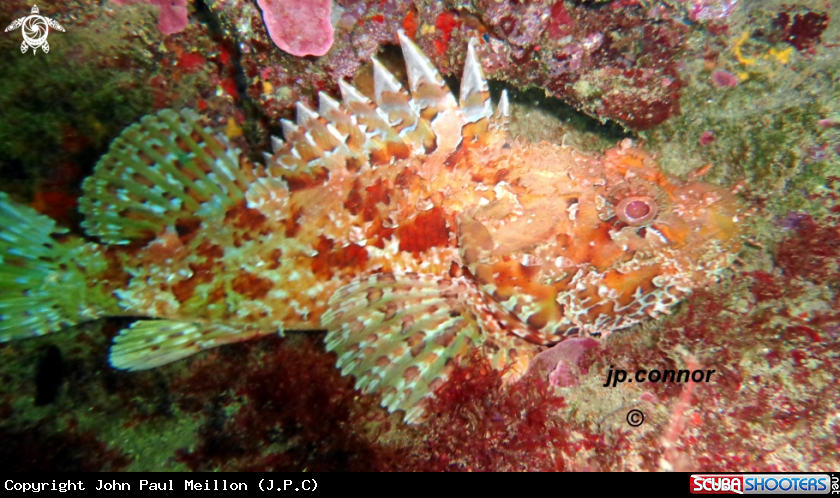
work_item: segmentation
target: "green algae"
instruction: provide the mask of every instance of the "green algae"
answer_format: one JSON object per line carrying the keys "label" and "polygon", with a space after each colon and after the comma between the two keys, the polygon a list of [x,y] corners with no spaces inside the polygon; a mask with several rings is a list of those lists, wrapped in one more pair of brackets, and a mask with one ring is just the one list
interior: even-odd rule
{"label": "green algae", "polygon": [[[687,42],[695,48],[696,59],[687,61],[685,71],[689,75],[681,103],[682,113],[653,130],[643,133],[651,148],[662,152],[662,165],[666,170],[682,175],[711,162],[713,166],[708,178],[724,184],[743,182],[752,196],[768,198],[767,207],[771,216],[783,216],[790,210],[803,209],[819,217],[832,207],[824,202],[808,200],[840,167],[840,155],[833,150],[840,144],[840,133],[820,125],[820,121],[840,113],[840,55],[834,50],[819,46],[814,54],[800,53],[785,42],[772,42],[760,35],[778,11],[763,4],[732,18],[728,34],[710,38],[701,30],[695,31]],[[735,87],[716,87],[712,80],[712,72],[725,69],[742,81]],[[714,138],[711,143],[701,144],[700,137],[711,132]],[[703,50],[713,56],[702,59]]]}
{"label": "green algae", "polygon": [[[18,47],[19,37],[0,37],[0,53],[7,54],[0,58],[0,108],[4,109],[0,117],[0,170],[4,176],[42,176],[47,169],[67,160],[68,156],[83,153],[93,156],[103,151],[112,139],[124,128],[152,109],[152,94],[148,87],[137,80],[136,75],[119,67],[108,67],[97,52],[101,47],[91,46],[92,33],[86,33],[81,26],[67,26],[67,32],[54,34],[50,54],[20,54]],[[130,49],[124,56],[131,57],[134,65],[143,60],[142,54]],[[142,64],[148,67],[153,62],[148,60]]]}

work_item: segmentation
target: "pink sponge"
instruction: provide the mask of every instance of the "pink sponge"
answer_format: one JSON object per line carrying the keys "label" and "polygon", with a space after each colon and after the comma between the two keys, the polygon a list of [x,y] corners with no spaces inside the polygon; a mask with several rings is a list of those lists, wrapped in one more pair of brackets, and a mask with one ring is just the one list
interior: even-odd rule
{"label": "pink sponge", "polygon": [[574,337],[565,340],[535,356],[530,362],[526,375],[534,371],[538,375],[543,374],[546,370],[550,371],[548,378],[550,384],[557,387],[569,387],[578,385],[579,370],[577,364],[581,356],[586,350],[600,345],[599,341],[589,337],[584,338]]}
{"label": "pink sponge", "polygon": [[279,48],[295,56],[302,56],[311,55],[322,56],[328,51],[333,42],[333,28],[330,21],[331,9],[331,0],[256,0],[263,13],[264,21],[270,37]]}
{"label": "pink sponge", "polygon": [[153,5],[157,5],[160,9],[158,20],[158,28],[164,35],[168,35],[179,32],[187,26],[188,20],[187,0],[113,0],[113,2],[119,5],[128,5],[138,3],[147,3]]}

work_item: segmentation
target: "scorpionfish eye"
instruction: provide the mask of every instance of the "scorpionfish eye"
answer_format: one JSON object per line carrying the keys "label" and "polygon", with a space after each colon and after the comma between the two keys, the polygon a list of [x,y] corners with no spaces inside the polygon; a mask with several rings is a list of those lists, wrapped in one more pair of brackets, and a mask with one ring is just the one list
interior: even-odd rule
{"label": "scorpionfish eye", "polygon": [[645,226],[651,223],[658,213],[658,207],[654,198],[646,196],[635,196],[625,198],[619,202],[615,209],[616,216],[622,221],[631,226]]}

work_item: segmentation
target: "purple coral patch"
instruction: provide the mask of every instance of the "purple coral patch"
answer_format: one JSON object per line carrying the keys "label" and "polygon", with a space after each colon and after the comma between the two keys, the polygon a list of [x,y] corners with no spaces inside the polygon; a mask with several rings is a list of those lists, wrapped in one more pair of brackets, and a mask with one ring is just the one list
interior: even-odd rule
{"label": "purple coral patch", "polygon": [[331,12],[331,0],[256,0],[263,13],[264,22],[272,41],[281,49],[295,56],[304,56],[309,55],[322,56],[329,50],[333,43],[334,30],[330,20]]}
{"label": "purple coral patch", "polygon": [[577,378],[578,374],[577,364],[580,357],[587,349],[599,346],[599,342],[591,338],[570,338],[539,354],[532,359],[526,374],[535,373],[543,376],[545,371],[549,370],[548,380],[551,385],[561,387],[570,387],[578,384]]}
{"label": "purple coral patch", "polygon": [[715,86],[720,87],[736,87],[738,84],[738,78],[734,75],[726,71],[719,70],[714,72],[712,76],[712,80]]}
{"label": "purple coral patch", "polygon": [[689,16],[692,21],[704,21],[725,19],[729,17],[736,8],[738,4],[738,0],[694,0]]}
{"label": "purple coral patch", "polygon": [[829,19],[828,15],[815,11],[811,11],[806,9],[806,11],[792,16],[790,11],[786,12],[781,12],[773,22],[773,26],[780,31],[782,40],[794,46],[797,50],[802,51],[810,49],[822,41],[821,36],[825,29],[828,27]]}

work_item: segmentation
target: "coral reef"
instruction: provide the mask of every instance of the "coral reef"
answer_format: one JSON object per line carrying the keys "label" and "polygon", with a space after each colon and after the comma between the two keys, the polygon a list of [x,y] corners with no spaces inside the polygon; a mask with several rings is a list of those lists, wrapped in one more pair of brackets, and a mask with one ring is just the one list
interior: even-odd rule
{"label": "coral reef", "polygon": [[[245,150],[257,156],[299,99],[312,105],[318,91],[337,95],[337,78],[356,78],[361,89],[370,91],[370,55],[395,69],[395,31],[405,29],[448,75],[458,77],[468,38],[477,37],[486,75],[512,90],[512,128],[516,135],[603,150],[629,133],[644,140],[670,174],[683,175],[711,163],[707,178],[725,185],[744,185],[740,195],[750,208],[746,246],[724,284],[695,293],[667,320],[614,333],[604,345],[570,353],[525,381],[507,386],[477,358],[458,370],[432,403],[436,416],[424,425],[405,426],[341,377],[318,332],[225,347],[151,372],[128,373],[111,370],[106,361],[108,344],[125,322],[93,323],[47,337],[0,345],[0,437],[11,443],[0,449],[0,463],[13,470],[601,470],[812,471],[836,469],[840,432],[835,384],[840,333],[840,219],[840,95],[838,53],[840,7],[823,2],[645,1],[440,2],[429,0],[338,0],[332,4],[333,45],[323,57],[298,57],[275,47],[255,2],[215,0],[195,4],[185,28],[171,35],[158,27],[158,8],[143,2],[127,5],[76,0],[61,0],[42,10],[67,28],[50,48],[48,68],[41,57],[17,57],[19,38],[0,37],[3,78],[0,82],[0,172],[4,191],[73,227],[79,222],[74,208],[80,183],[120,129],[155,109],[186,106],[200,109]],[[627,383],[604,388],[609,368],[679,370],[691,367],[716,370],[711,383]],[[30,11],[29,3],[13,0],[0,6],[0,25]],[[645,424],[631,428],[624,419],[631,408],[645,413]],[[49,356],[61,358],[62,369],[38,368]],[[597,121],[617,123],[628,130],[597,126]]]}
{"label": "coral reef", "polygon": [[410,432],[412,444],[406,448],[408,455],[400,464],[399,470],[446,471],[559,471],[565,468],[564,452],[568,451],[567,434],[563,423],[555,416],[565,405],[564,397],[554,394],[546,381],[537,377],[505,387],[498,372],[488,367],[482,359],[474,358],[471,362],[453,372],[451,379],[437,394],[428,411],[434,414],[427,423]]}
{"label": "coral reef", "polygon": [[[417,428],[399,424],[399,417],[389,416],[374,397],[357,395],[351,379],[342,378],[334,366],[334,356],[323,352],[320,335],[312,337],[295,336],[289,340],[268,339],[255,344],[238,345],[223,353],[222,369],[218,358],[208,358],[191,367],[191,375],[172,384],[172,390],[178,407],[188,413],[203,413],[206,421],[199,432],[199,444],[178,453],[175,458],[193,470],[347,471],[424,470],[562,470],[564,461],[560,451],[564,444],[563,433],[552,417],[564,400],[551,394],[543,379],[503,388],[501,376],[478,358],[453,372],[453,381],[442,389],[430,407],[430,422]],[[241,369],[242,365],[261,365],[253,369]]]}
{"label": "coral reef", "polygon": [[680,55],[684,52],[684,26],[667,6],[647,11],[638,6],[613,5],[594,9],[585,5],[568,5],[564,2],[477,2],[454,9],[447,9],[444,3],[433,1],[338,1],[334,15],[335,47],[318,61],[299,60],[273,50],[264,32],[258,11],[250,3],[233,0],[215,0],[207,4],[219,17],[228,36],[240,42],[250,96],[262,104],[262,111],[272,120],[287,114],[295,102],[302,99],[312,102],[318,90],[335,91],[337,78],[351,78],[364,68],[370,57],[385,46],[394,44],[396,29],[405,29],[444,72],[457,75],[463,65],[464,49],[470,37],[480,37],[483,41],[479,51],[489,78],[506,81],[517,87],[540,86],[550,95],[564,99],[578,108],[603,120],[612,119],[636,129],[647,129],[678,113],[682,82],[678,71]]}
{"label": "coral reef", "polygon": [[[386,414],[372,397],[359,397],[350,378],[342,378],[334,366],[334,357],[324,352],[321,344],[322,334],[311,337],[294,336],[287,340],[269,339],[235,346],[219,353],[222,357],[208,357],[191,366],[190,375],[173,381],[172,390],[176,406],[186,414],[201,414],[204,419],[197,444],[177,452],[175,458],[193,470],[251,470],[296,471],[353,470],[357,471],[390,470],[397,455],[376,447],[375,427],[389,424]],[[257,368],[241,368],[250,365],[261,365]]]}

